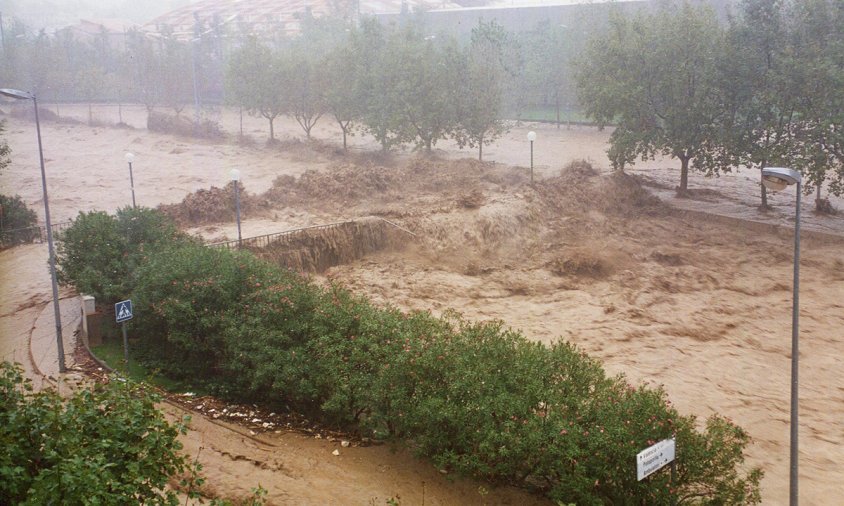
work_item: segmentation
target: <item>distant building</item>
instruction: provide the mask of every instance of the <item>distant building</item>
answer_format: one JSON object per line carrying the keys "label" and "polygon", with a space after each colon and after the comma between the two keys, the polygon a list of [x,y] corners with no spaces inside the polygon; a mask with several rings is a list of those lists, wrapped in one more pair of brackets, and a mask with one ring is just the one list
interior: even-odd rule
{"label": "distant building", "polygon": [[167,29],[178,39],[190,39],[196,36],[197,20],[203,30],[225,28],[243,30],[248,33],[271,35],[296,35],[301,29],[301,20],[306,13],[315,16],[333,15],[348,19],[369,15],[387,19],[421,10],[430,13],[459,13],[458,17],[492,17],[495,12],[511,12],[515,9],[532,9],[536,13],[562,7],[581,6],[614,2],[640,2],[652,0],[201,0],[162,15],[145,24],[142,30],[152,33],[161,33]]}
{"label": "distant building", "polygon": [[[386,22],[415,11],[424,11],[434,30],[446,29],[465,33],[478,23],[478,19],[495,20],[510,30],[524,30],[532,28],[542,21],[562,24],[575,21],[588,13],[600,12],[605,13],[611,8],[629,11],[653,4],[659,0],[201,0],[157,17],[143,26],[142,30],[155,34],[168,30],[177,38],[185,40],[195,38],[198,25],[204,30],[223,29],[239,29],[255,35],[290,36],[299,33],[303,16],[309,14],[316,17],[331,15],[349,19],[370,15]],[[690,0],[694,3],[710,4],[722,15],[735,0]],[[590,27],[577,27],[586,31]]]}
{"label": "distant building", "polygon": [[198,19],[204,30],[222,26],[244,30],[253,34],[296,35],[301,29],[301,18],[308,13],[316,17],[331,15],[352,19],[362,14],[393,13],[407,12],[421,8],[429,10],[436,8],[459,8],[460,4],[442,0],[203,0],[172,11],[156,18],[143,26],[144,31],[160,33],[165,30],[171,30],[178,39],[194,38]]}
{"label": "distant building", "polygon": [[129,21],[120,19],[107,19],[91,20],[81,19],[78,23],[66,26],[56,30],[56,35],[59,36],[63,34],[69,35],[76,40],[94,45],[105,43],[111,48],[122,50],[125,46],[125,39],[127,31],[137,25]]}

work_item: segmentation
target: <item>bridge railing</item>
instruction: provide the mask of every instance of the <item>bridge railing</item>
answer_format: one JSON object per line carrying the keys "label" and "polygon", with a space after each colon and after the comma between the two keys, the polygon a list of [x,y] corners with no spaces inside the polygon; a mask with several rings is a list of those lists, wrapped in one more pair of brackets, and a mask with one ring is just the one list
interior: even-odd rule
{"label": "bridge railing", "polygon": [[412,236],[417,236],[413,232],[390,221],[380,217],[375,216],[311,226],[285,230],[283,231],[246,238],[239,240],[232,240],[208,244],[210,247],[231,249],[244,248],[262,248],[267,246],[272,243],[283,240],[287,237],[306,231],[322,230],[349,225],[359,222],[366,219],[375,219],[387,224]]}

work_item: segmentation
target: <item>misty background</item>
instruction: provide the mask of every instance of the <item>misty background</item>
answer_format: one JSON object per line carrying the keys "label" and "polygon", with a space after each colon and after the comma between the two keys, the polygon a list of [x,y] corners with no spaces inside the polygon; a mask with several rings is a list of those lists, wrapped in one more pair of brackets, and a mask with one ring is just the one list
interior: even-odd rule
{"label": "misty background", "polygon": [[190,4],[191,0],[0,0],[0,12],[6,19],[14,17],[37,29],[45,28],[49,31],[77,22],[81,19],[120,19],[139,24],[145,23],[158,16],[170,11]]}

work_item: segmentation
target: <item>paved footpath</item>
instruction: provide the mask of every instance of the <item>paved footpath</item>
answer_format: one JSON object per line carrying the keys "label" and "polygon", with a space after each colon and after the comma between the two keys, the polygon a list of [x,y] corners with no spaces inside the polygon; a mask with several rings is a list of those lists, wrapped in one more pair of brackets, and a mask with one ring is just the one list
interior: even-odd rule
{"label": "paved footpath", "polygon": [[[36,388],[40,388],[45,376],[58,377],[58,361],[50,276],[47,267],[48,250],[46,244],[26,244],[0,251],[0,359],[20,363],[27,377],[32,379]],[[75,334],[81,322],[80,300],[71,290],[60,289],[64,349],[66,353],[66,365],[72,366],[72,357],[75,344]]]}
{"label": "paved footpath", "polygon": [[[32,328],[30,336],[30,348],[33,364],[39,373],[49,378],[58,378],[59,372],[55,321],[53,304],[51,299],[48,304],[42,306]],[[76,345],[77,332],[80,328],[82,315],[82,309],[80,297],[74,296],[68,298],[60,299],[60,308],[65,359],[66,368],[73,368],[73,351]]]}

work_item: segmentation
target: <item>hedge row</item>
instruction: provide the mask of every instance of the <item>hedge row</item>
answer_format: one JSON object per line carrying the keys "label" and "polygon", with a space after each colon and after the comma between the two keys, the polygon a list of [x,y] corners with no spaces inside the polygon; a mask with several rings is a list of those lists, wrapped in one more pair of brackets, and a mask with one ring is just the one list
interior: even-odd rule
{"label": "hedge row", "polygon": [[[710,417],[703,432],[697,431],[695,418],[679,415],[661,390],[628,384],[623,377],[607,377],[600,364],[564,341],[550,347],[530,341],[500,322],[471,323],[453,312],[437,318],[426,312],[405,313],[394,308],[377,306],[339,286],[321,287],[303,277],[257,260],[248,253],[209,249],[194,243],[180,242],[150,253],[135,267],[131,295],[136,304],[135,333],[141,336],[142,359],[169,376],[204,386],[224,398],[260,403],[275,409],[291,409],[327,424],[372,437],[402,441],[443,468],[498,483],[514,484],[540,490],[553,500],[582,504],[668,504],[673,496],[682,503],[759,503],[760,469],[742,470],[748,437],[743,430],[722,417]],[[666,471],[642,481],[636,481],[636,454],[655,441],[670,437],[677,438],[678,479],[672,484]],[[84,224],[83,215],[73,227]]]}

